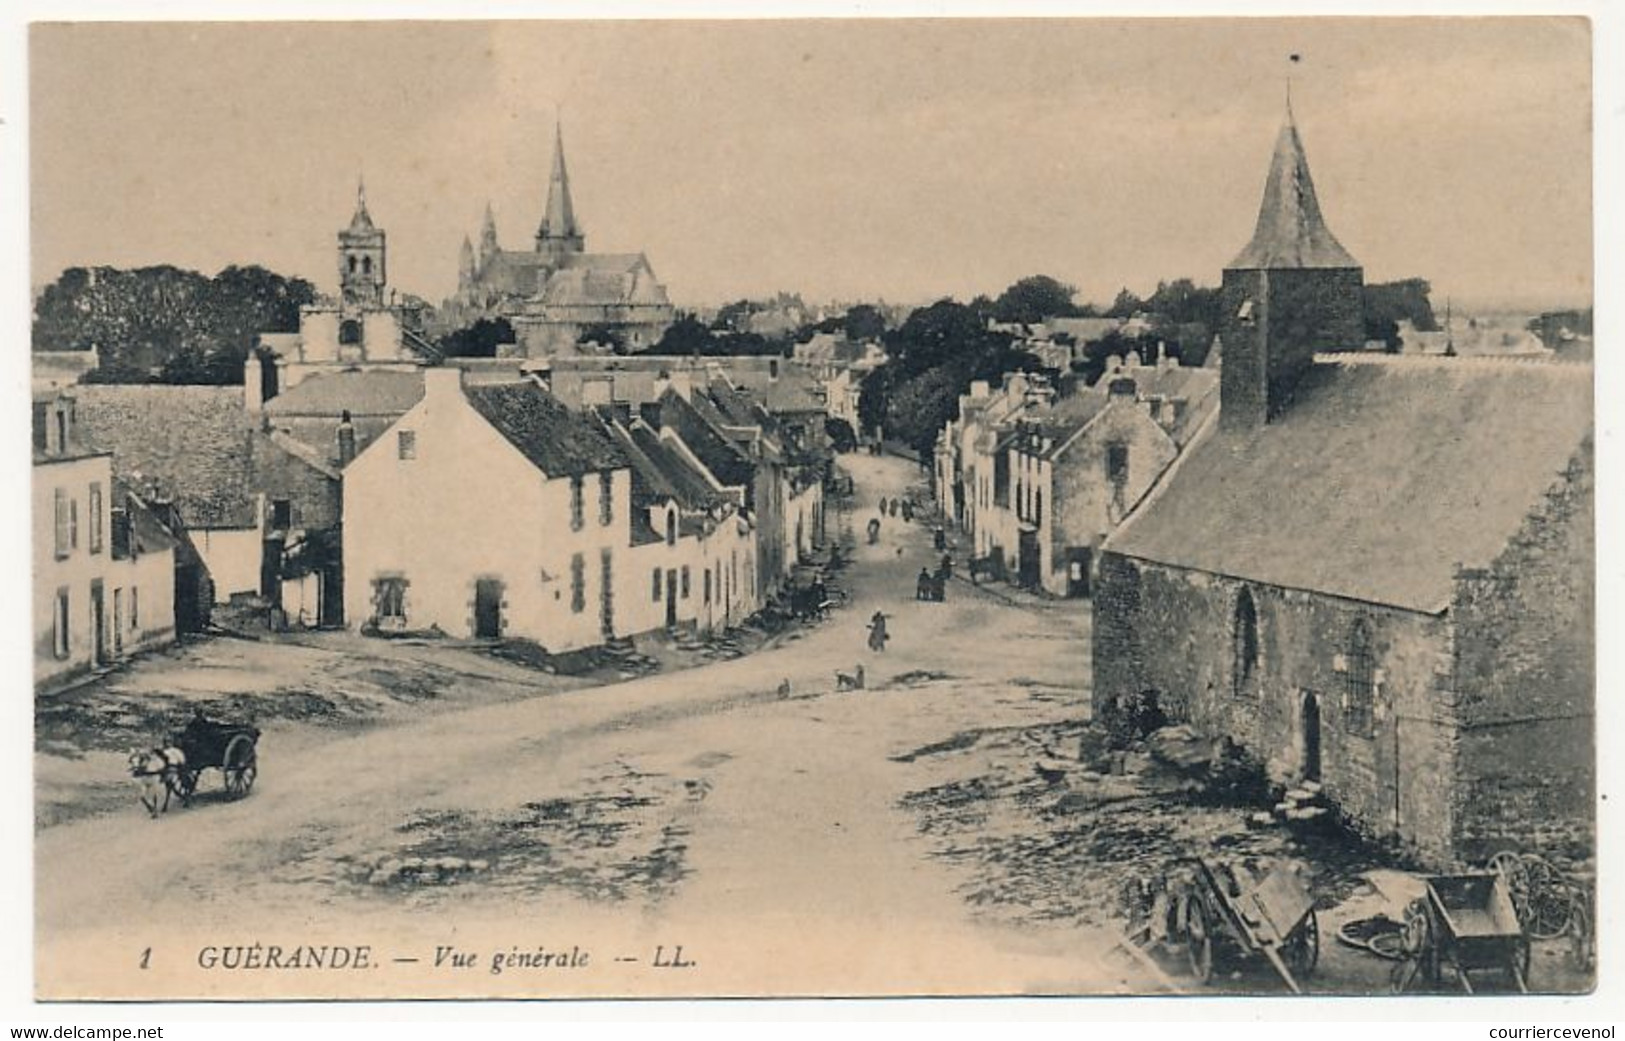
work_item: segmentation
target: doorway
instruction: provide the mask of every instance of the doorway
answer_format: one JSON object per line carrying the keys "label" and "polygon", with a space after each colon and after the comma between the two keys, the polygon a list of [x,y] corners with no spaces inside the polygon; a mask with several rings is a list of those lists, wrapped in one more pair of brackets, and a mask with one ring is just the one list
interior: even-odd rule
{"label": "doorway", "polygon": [[1038,532],[1034,530],[1028,531],[1024,530],[1019,533],[1018,556],[1018,581],[1021,588],[1036,589],[1041,583]]}
{"label": "doorway", "polygon": [[499,579],[484,578],[476,580],[475,599],[475,637],[489,639],[500,638],[502,631],[502,608],[503,584]]}
{"label": "doorway", "polygon": [[1307,780],[1319,781],[1321,777],[1321,715],[1318,695],[1313,691],[1304,691],[1302,700],[1301,717],[1302,730],[1301,739],[1301,761],[1303,778]]}
{"label": "doorway", "polygon": [[103,584],[99,579],[91,582],[90,593],[91,625],[91,665],[98,667],[104,664],[106,659],[104,593]]}
{"label": "doorway", "polygon": [[1087,598],[1090,594],[1090,577],[1092,550],[1087,547],[1069,547],[1067,551],[1067,586],[1066,597],[1071,598]]}
{"label": "doorway", "polygon": [[123,588],[115,588],[113,599],[113,611],[112,652],[115,659],[121,658],[123,653],[123,634],[125,628],[123,598]]}

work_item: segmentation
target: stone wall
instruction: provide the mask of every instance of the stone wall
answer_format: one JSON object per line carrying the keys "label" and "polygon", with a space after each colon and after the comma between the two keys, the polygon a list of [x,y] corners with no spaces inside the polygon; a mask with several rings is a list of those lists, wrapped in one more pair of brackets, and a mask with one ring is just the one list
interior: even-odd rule
{"label": "stone wall", "polygon": [[1483,851],[1506,844],[1590,846],[1595,830],[1595,625],[1594,462],[1588,442],[1488,568],[1460,573],[1452,613],[1456,625],[1454,681],[1465,727],[1459,781],[1459,840],[1464,849]]}
{"label": "stone wall", "polygon": [[[1227,734],[1267,764],[1277,781],[1301,778],[1306,765],[1306,701],[1312,695],[1319,714],[1320,775],[1328,796],[1362,828],[1374,836],[1396,836],[1429,859],[1445,862],[1452,833],[1451,785],[1456,755],[1455,708],[1449,690],[1450,638],[1444,618],[1139,561],[1108,552],[1103,557],[1094,594],[1094,695],[1096,712],[1114,696],[1156,689],[1165,711],[1211,735]],[[1356,725],[1349,715],[1349,649],[1357,619],[1370,630],[1374,682],[1370,726]],[[1244,588],[1252,599],[1257,620],[1258,651],[1250,680],[1237,682],[1236,609]]]}
{"label": "stone wall", "polygon": [[[1259,425],[1289,406],[1295,385],[1312,362],[1314,353],[1360,348],[1364,340],[1362,271],[1355,269],[1226,270],[1223,274],[1220,329],[1223,345],[1221,423],[1228,429],[1241,429]],[[1241,317],[1242,306],[1250,300],[1253,306],[1247,319]]]}

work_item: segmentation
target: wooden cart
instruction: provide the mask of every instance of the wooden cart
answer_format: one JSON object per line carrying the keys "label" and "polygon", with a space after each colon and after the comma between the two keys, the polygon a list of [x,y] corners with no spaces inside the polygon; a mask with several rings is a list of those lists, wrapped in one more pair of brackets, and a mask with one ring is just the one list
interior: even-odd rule
{"label": "wooden cart", "polygon": [[1210,982],[1218,958],[1234,955],[1265,958],[1293,993],[1303,993],[1299,981],[1311,976],[1318,962],[1319,932],[1313,897],[1302,873],[1285,864],[1277,864],[1260,879],[1252,879],[1243,871],[1210,864],[1201,858],[1189,858],[1179,862],[1182,932],[1193,975],[1204,984]]}
{"label": "wooden cart", "polygon": [[1531,949],[1515,909],[1506,876],[1493,872],[1426,876],[1426,895],[1410,903],[1405,913],[1405,949],[1408,959],[1396,969],[1393,982],[1395,992],[1405,992],[1419,978],[1428,986],[1439,985],[1448,967],[1465,993],[1474,993],[1472,973],[1495,972],[1510,980],[1519,991],[1526,993]]}
{"label": "wooden cart", "polygon": [[171,735],[171,742],[184,753],[186,762],[173,781],[173,793],[181,798],[183,806],[189,805],[204,769],[218,769],[221,773],[224,790],[231,799],[241,798],[249,793],[257,776],[257,742],[261,732],[252,725],[209,720],[200,713],[193,717],[184,730]]}

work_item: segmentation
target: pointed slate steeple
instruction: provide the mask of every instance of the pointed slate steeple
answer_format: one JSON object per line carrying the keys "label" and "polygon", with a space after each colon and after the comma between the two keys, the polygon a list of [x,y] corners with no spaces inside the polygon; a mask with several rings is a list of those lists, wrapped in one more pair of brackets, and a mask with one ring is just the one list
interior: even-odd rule
{"label": "pointed slate steeple", "polygon": [[545,213],[536,236],[537,250],[553,252],[581,252],[584,248],[584,238],[574,215],[562,137],[562,124],[556,122],[555,149]]}
{"label": "pointed slate steeple", "polygon": [[364,180],[358,174],[356,208],[348,230],[352,232],[366,233],[375,229],[366,205]]}
{"label": "pointed slate steeple", "polygon": [[1276,141],[1255,230],[1251,241],[1229,265],[1230,269],[1249,270],[1305,268],[1352,269],[1361,267],[1336,239],[1325,224],[1301,140],[1293,116],[1289,92],[1285,118]]}

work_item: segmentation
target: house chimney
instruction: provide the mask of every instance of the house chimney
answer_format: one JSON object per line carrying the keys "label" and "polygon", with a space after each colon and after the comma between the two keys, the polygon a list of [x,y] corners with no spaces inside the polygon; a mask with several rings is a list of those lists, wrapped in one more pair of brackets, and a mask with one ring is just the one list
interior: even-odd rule
{"label": "house chimney", "polygon": [[263,362],[254,350],[250,350],[245,359],[244,366],[244,406],[249,415],[257,415],[262,411],[264,400]]}
{"label": "house chimney", "polygon": [[424,382],[424,399],[431,402],[442,400],[450,396],[461,397],[463,378],[462,369],[454,365],[429,366],[423,370]]}
{"label": "house chimney", "polygon": [[975,380],[971,382],[970,392],[970,396],[974,398],[986,398],[990,392],[990,386],[988,380]]}
{"label": "house chimney", "polygon": [[339,466],[343,468],[353,460],[356,454],[356,435],[349,410],[344,410],[341,414],[341,419],[336,433]]}

